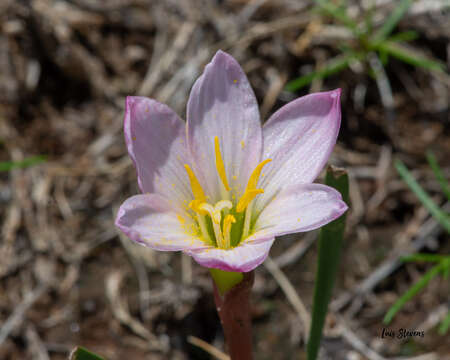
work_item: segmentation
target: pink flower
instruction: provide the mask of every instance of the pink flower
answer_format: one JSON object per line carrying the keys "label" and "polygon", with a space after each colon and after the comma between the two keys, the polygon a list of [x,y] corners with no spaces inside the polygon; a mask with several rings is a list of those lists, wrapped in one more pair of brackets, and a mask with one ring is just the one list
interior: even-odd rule
{"label": "pink flower", "polygon": [[164,251],[183,251],[203,266],[228,271],[249,272],[263,262],[267,256],[276,236],[316,229],[339,217],[348,208],[337,191],[324,185],[312,183],[327,162],[337,138],[340,124],[340,90],[307,95],[290,102],[278,111],[261,127],[258,105],[251,87],[243,71],[235,59],[219,50],[192,88],[187,107],[187,126],[170,108],[151,99],[140,97],[127,97],[124,125],[125,138],[129,154],[134,162],[142,195],[135,195],[125,201],[119,210],[115,224],[131,239],[153,249]]}

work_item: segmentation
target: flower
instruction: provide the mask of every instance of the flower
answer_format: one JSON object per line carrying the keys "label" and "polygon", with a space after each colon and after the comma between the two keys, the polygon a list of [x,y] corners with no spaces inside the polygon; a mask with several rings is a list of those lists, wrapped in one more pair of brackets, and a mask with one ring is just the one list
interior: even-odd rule
{"label": "flower", "polygon": [[263,262],[267,256],[276,236],[316,229],[339,217],[347,208],[338,191],[324,185],[312,183],[324,166],[330,155],[337,138],[340,124],[340,90],[311,94],[292,101],[279,110],[261,127],[258,106],[252,89],[243,71],[235,59],[219,50],[194,85],[187,106],[187,125],[167,106],[145,97],[127,97],[124,124],[125,139],[129,154],[136,167],[139,186],[143,194],[130,197],[120,206],[115,225],[131,239],[150,248],[163,251],[183,251],[203,266],[228,271],[249,272]]}

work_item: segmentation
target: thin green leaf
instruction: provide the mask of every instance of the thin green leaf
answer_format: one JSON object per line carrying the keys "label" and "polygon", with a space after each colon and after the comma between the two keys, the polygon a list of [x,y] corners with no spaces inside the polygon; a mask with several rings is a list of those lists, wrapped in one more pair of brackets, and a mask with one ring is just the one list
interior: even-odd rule
{"label": "thin green leaf", "polygon": [[[307,360],[316,360],[320,344],[324,323],[332,293],[340,259],[341,252],[345,227],[346,213],[344,215],[321,228],[319,237],[318,252],[318,265],[316,275],[316,279],[310,332],[307,347]],[[325,183],[330,186],[338,190],[342,195],[344,201],[349,204],[349,190],[348,175],[346,171],[329,167],[326,173]]]}
{"label": "thin green leaf", "polygon": [[429,163],[440,185],[442,190],[446,196],[449,201],[450,199],[450,186],[437,162],[435,155],[430,151],[427,151],[426,155]]}
{"label": "thin green leaf", "polygon": [[391,84],[381,61],[375,52],[370,52],[368,55],[368,62],[375,78],[379,93],[384,107],[388,109],[394,109],[394,103]]}
{"label": "thin green leaf", "polygon": [[375,43],[381,42],[385,40],[396,26],[405,14],[411,5],[413,0],[402,0],[397,6],[391,14],[386,20],[381,27],[375,34],[373,39]]}
{"label": "thin green leaf", "polygon": [[403,32],[399,32],[393,35],[388,38],[388,41],[397,42],[406,42],[414,40],[418,38],[418,33],[415,31],[405,31]]}
{"label": "thin green leaf", "polygon": [[385,41],[376,45],[376,49],[379,51],[385,52],[394,57],[402,61],[411,65],[424,68],[430,70],[440,71],[444,71],[445,65],[440,62],[436,60],[432,60],[422,55],[418,55],[418,51],[414,51],[410,48],[393,41]]}
{"label": "thin green leaf", "polygon": [[78,346],[72,352],[69,358],[69,360],[104,360],[103,358],[93,353],[82,347]]}
{"label": "thin green leaf", "polygon": [[445,335],[449,329],[450,327],[450,313],[449,311],[447,315],[441,323],[438,331],[440,335]]}
{"label": "thin green leaf", "polygon": [[362,35],[361,34],[358,28],[358,24],[352,19],[348,16],[344,8],[337,6],[331,2],[327,0],[316,0],[316,4],[328,15],[336,19],[349,28],[354,33],[358,36]]}
{"label": "thin green leaf", "polygon": [[286,90],[291,92],[296,91],[300,89],[309,84],[316,79],[322,79],[339,72],[343,70],[349,66],[350,62],[356,58],[355,54],[350,54],[348,55],[340,56],[336,57],[322,67],[318,70],[298,78],[289,82],[286,86]]}
{"label": "thin green leaf", "polygon": [[386,324],[389,324],[397,313],[405,304],[407,302],[417,294],[421,290],[436,276],[443,270],[442,262],[433,267],[422,277],[412,286],[408,290],[408,291],[399,298],[390,308],[382,321]]}
{"label": "thin green leaf", "polygon": [[409,256],[403,257],[400,259],[405,262],[436,262],[438,263],[446,259],[447,257],[443,255],[417,253]]}
{"label": "thin green leaf", "polygon": [[442,261],[443,267],[443,278],[446,279],[449,277],[450,273],[450,256],[448,257]]}
{"label": "thin green leaf", "polygon": [[409,171],[403,163],[399,160],[395,161],[395,166],[400,175],[407,184],[412,191],[414,192],[421,202],[428,210],[435,219],[444,227],[446,231],[450,233],[450,217],[442,210],[438,207],[430,197],[417,182]]}
{"label": "thin green leaf", "polygon": [[46,157],[41,155],[37,155],[39,156],[33,156],[18,162],[0,162],[0,172],[3,172],[10,171],[17,168],[24,168],[28,167],[33,166],[46,161]]}
{"label": "thin green leaf", "polygon": [[373,20],[375,11],[375,6],[374,4],[370,4],[372,5],[367,10],[364,15],[364,24],[365,28],[364,30],[365,34],[371,34],[373,30],[374,22]]}

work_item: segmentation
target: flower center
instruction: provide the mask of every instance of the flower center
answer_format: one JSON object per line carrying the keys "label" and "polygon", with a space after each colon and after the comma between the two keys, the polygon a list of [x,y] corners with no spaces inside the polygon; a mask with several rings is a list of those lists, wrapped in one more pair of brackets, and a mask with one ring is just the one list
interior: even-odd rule
{"label": "flower center", "polygon": [[[189,204],[189,209],[194,212],[195,219],[199,227],[200,233],[205,241],[219,248],[228,249],[238,245],[241,241],[248,237],[250,230],[253,202],[254,198],[265,191],[260,188],[256,188],[262,169],[272,159],[267,159],[261,162],[253,171],[249,179],[244,193],[235,204],[229,198],[235,199],[236,190],[232,190],[229,185],[224,163],[220,148],[219,139],[216,135],[214,139],[215,151],[215,163],[220,183],[221,193],[222,200],[213,205],[207,202],[207,198],[196,176],[188,164],[184,165],[189,178],[192,191],[194,198]],[[234,193],[231,197],[229,193]]]}

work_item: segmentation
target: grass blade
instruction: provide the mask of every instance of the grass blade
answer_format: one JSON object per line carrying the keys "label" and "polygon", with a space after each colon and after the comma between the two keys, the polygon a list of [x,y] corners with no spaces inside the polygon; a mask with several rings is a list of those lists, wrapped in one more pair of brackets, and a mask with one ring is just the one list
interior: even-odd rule
{"label": "grass blade", "polygon": [[415,254],[401,258],[402,261],[407,262],[436,262],[438,263],[446,259],[447,257],[443,255],[429,254],[425,254],[417,253],[419,254]]}
{"label": "grass blade", "polygon": [[103,360],[103,358],[93,353],[82,347],[76,347],[72,352],[69,358],[69,360]]}
{"label": "grass blade", "polygon": [[437,162],[435,155],[430,151],[427,151],[426,155],[429,163],[440,185],[442,190],[446,196],[449,201],[450,199],[450,186]]}
{"label": "grass blade", "polygon": [[388,18],[381,27],[375,34],[373,40],[376,43],[384,41],[389,35],[408,10],[412,3],[412,0],[402,0],[396,7]]}
{"label": "grass blade", "polygon": [[24,168],[28,167],[33,166],[46,161],[46,157],[41,155],[37,155],[39,156],[33,156],[17,162],[0,162],[0,172],[5,172],[10,171],[17,168]]}
{"label": "grass blade", "polygon": [[351,61],[357,58],[356,54],[352,54],[341,56],[336,57],[319,69],[318,70],[298,78],[289,82],[286,86],[286,90],[291,92],[296,91],[300,89],[309,84],[316,79],[322,79],[339,72],[343,70],[348,67]]}
{"label": "grass blade", "polygon": [[414,40],[418,38],[418,33],[415,31],[405,31],[403,32],[399,32],[391,36],[390,36],[388,40],[394,42],[406,42]]}
{"label": "grass blade", "polygon": [[[311,325],[307,349],[307,360],[316,360],[320,344],[324,323],[332,293],[339,263],[343,240],[345,226],[346,214],[321,228],[319,237],[318,252],[318,263],[314,296]],[[338,190],[347,204],[349,203],[348,198],[349,190],[348,175],[346,171],[329,167],[326,174],[325,183],[330,186]]]}
{"label": "grass blade", "polygon": [[421,67],[430,70],[440,71],[444,71],[445,67],[440,61],[433,60],[421,55],[417,55],[418,51],[414,51],[409,47],[407,47],[396,42],[389,41],[385,41],[381,43],[376,45],[376,49],[382,52],[385,52],[394,57],[404,62],[417,67]]}
{"label": "grass blade", "polygon": [[391,84],[383,66],[382,62],[374,51],[368,54],[369,64],[373,72],[378,89],[382,102],[383,106],[387,109],[392,110],[394,107],[394,103]]}
{"label": "grass blade", "polygon": [[334,18],[339,21],[347,27],[352,30],[355,35],[360,36],[360,32],[358,28],[358,24],[348,16],[344,8],[337,6],[331,2],[327,0],[316,0],[316,4],[328,15]]}
{"label": "grass blade", "polygon": [[442,271],[443,267],[442,262],[433,267],[422,277],[412,286],[408,290],[408,291],[399,298],[390,308],[382,321],[386,324],[389,324],[397,313],[405,304],[407,302],[413,297],[428,284],[431,279],[432,279]]}
{"label": "grass blade", "polygon": [[403,163],[399,160],[395,161],[395,166],[400,175],[410,188],[415,194],[435,219],[444,227],[446,231],[450,233],[450,217],[442,210],[438,207],[430,197],[417,182],[409,171]]}
{"label": "grass blade", "polygon": [[442,322],[440,326],[438,331],[440,335],[445,335],[449,329],[450,327],[450,312],[449,312]]}

